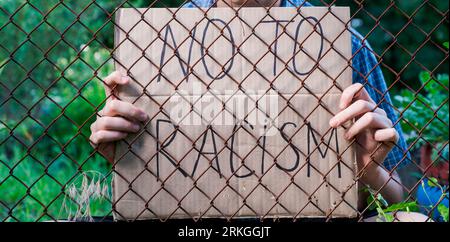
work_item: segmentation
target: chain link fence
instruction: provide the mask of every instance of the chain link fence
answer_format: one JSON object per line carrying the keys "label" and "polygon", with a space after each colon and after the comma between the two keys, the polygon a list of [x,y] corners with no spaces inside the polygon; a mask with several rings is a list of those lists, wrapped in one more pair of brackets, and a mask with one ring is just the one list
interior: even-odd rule
{"label": "chain link fence", "polygon": [[[264,92],[275,91],[282,100],[278,116],[287,110],[300,121],[292,134],[283,133],[283,127],[277,127],[286,142],[279,150],[262,150],[269,161],[258,175],[254,174],[257,184],[244,193],[231,184],[236,175],[252,170],[246,166],[265,140],[241,126],[226,133],[208,126],[191,134],[178,125],[160,139],[150,127],[118,143],[116,156],[111,165],[90,143],[91,125],[114,95],[105,95],[106,77],[117,68],[129,73],[137,62],[125,63],[117,58],[117,53],[126,40],[138,47],[129,36],[131,32],[116,22],[117,9],[124,8],[144,14],[140,8],[164,8],[173,18],[168,22],[177,22],[189,32],[193,27],[185,27],[176,14],[180,7],[202,8],[203,21],[211,23],[207,13],[217,4],[213,1],[147,1],[143,0],[115,1],[90,0],[80,1],[20,1],[2,0],[0,4],[0,189],[0,221],[51,221],[84,219],[92,221],[109,221],[113,215],[130,220],[153,218],[164,220],[179,217],[197,219],[209,217],[237,218],[245,208],[248,216],[263,219],[273,217],[275,206],[284,212],[276,212],[294,220],[301,219],[306,210],[313,209],[318,217],[333,220],[333,213],[342,204],[353,210],[358,222],[375,215],[380,220],[395,221],[396,214],[403,211],[421,213],[434,221],[448,221],[448,125],[448,1],[312,1],[308,2],[287,0],[280,3],[300,9],[310,6],[350,6],[351,20],[340,23],[353,33],[351,58],[344,63],[371,95],[379,97],[372,109],[389,109],[392,126],[402,133],[388,158],[390,163],[375,161],[390,177],[379,189],[366,189],[360,178],[367,167],[355,168],[348,159],[348,150],[365,148],[357,139],[338,148],[330,145],[334,129],[318,130],[314,126],[314,113],[323,112],[330,118],[337,113],[336,105],[310,90],[303,77],[289,66],[290,60],[280,59],[279,71],[289,73],[291,78],[303,85],[290,87],[290,94],[305,93],[311,95],[314,103],[308,112],[299,112],[299,107],[292,98],[278,88],[277,79],[260,68],[261,60],[274,53],[275,42],[283,34],[297,42],[296,36],[292,36],[280,24],[280,35],[270,44],[255,33],[249,36],[259,38],[266,51],[260,56],[250,56],[242,51],[245,41],[240,45],[232,43],[236,51],[226,60],[216,59],[208,51],[219,36],[207,46],[198,42],[205,50],[199,60],[190,63],[180,58],[176,44],[167,46],[170,60],[180,60],[190,76],[197,76],[196,67],[202,65],[201,58],[209,58],[210,62],[221,67],[213,80],[225,75],[244,95],[247,78],[240,79],[226,73],[226,68],[234,56],[239,56],[252,67],[249,73],[258,73],[267,87]],[[283,151],[301,145],[296,140],[307,131],[314,140],[310,149],[293,148],[307,160],[314,159],[311,153],[322,154],[323,147],[340,161],[325,168],[311,163],[303,163],[294,171],[280,169],[288,181],[287,185],[274,189],[275,185],[265,183],[265,176],[281,166],[275,161],[283,157]],[[164,156],[174,164],[162,180],[151,166],[156,166],[156,156],[136,152],[140,137],[152,138],[159,151],[177,135],[187,142],[186,148],[164,150]],[[184,163],[192,162],[194,150],[210,166],[192,175],[192,186],[181,195],[163,184],[180,174]],[[223,184],[213,191],[197,184],[202,176],[219,168],[218,158],[227,150],[239,161],[230,174],[220,173]],[[133,99],[125,99],[134,104],[145,102],[153,107],[148,121],[143,124],[148,126],[169,111],[168,99],[156,99],[146,86],[139,86],[144,90]],[[380,192],[392,181],[401,186],[404,193],[403,202],[387,203]],[[250,197],[262,188],[273,197],[273,205],[262,211],[255,208]],[[315,198],[325,186],[339,195],[335,206],[328,211]],[[337,170],[355,173],[350,185],[344,189],[335,186],[329,177]],[[219,205],[225,192],[243,201],[236,209],[227,212]],[[219,146],[214,155],[202,153],[202,141],[210,131]],[[118,206],[121,200],[130,195],[142,202],[133,217],[122,213],[136,208]],[[193,214],[189,207],[201,206],[188,199],[193,190],[206,198],[207,204],[201,208],[203,212]],[[244,135],[253,143],[246,149],[237,151],[232,148],[235,134]],[[336,39],[324,39],[331,47],[317,58],[299,48],[291,58],[300,53],[318,62],[329,52],[340,52],[332,47]],[[333,84],[325,87],[324,96],[333,90],[344,91],[338,80],[344,71],[334,76],[324,72]],[[300,175],[308,171],[317,173],[322,179],[306,188]],[[225,40],[232,41],[223,33],[233,20],[241,20],[242,25],[248,23],[237,15],[234,19],[219,25],[211,24]],[[129,159],[139,161],[142,166],[137,173],[123,173]],[[357,204],[345,195],[357,187],[364,195]],[[152,203],[175,203],[167,213],[154,210]],[[144,195],[140,185],[151,180],[158,186]],[[282,197],[303,194],[302,200],[289,205]],[[184,80],[168,80],[161,74],[175,93]],[[114,29],[125,34],[125,40],[114,43]],[[157,41],[164,32],[162,28],[143,22],[160,34],[149,43]],[[205,87],[214,86],[214,81],[199,78],[199,82]],[[155,63],[148,59],[153,68],[162,70],[167,63]],[[362,51],[375,59],[356,60]],[[229,113],[226,100],[220,99],[223,112]],[[367,151],[371,157],[382,147],[381,143],[373,150]],[[378,70],[382,71],[381,79],[371,80]],[[136,76],[131,75],[131,82],[139,87]],[[310,34],[318,31],[316,22]],[[118,179],[124,186],[117,190]],[[248,1],[258,6],[258,1]],[[324,68],[318,64],[314,69]],[[334,15],[330,8],[328,15]]]}

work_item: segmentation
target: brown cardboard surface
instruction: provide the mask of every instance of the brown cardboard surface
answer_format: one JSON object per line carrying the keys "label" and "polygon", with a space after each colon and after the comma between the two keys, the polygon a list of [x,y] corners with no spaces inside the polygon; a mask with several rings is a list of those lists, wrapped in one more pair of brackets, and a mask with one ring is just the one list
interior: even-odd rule
{"label": "brown cardboard surface", "polygon": [[295,8],[272,8],[269,15],[264,8],[243,8],[236,14],[235,10],[224,8],[209,9],[206,15],[202,9],[119,9],[116,15],[115,44],[116,69],[129,73],[133,80],[130,85],[119,87],[119,98],[143,108],[151,118],[142,130],[117,143],[114,172],[114,215],[116,219],[132,219],[211,217],[324,217],[356,217],[357,187],[353,178],[356,169],[354,151],[349,142],[342,138],[343,128],[331,129],[327,122],[338,110],[337,104],[342,90],[351,84],[352,73],[349,65],[351,57],[350,35],[345,26],[349,19],[349,9],[342,7],[325,8],[307,7],[297,12]]}

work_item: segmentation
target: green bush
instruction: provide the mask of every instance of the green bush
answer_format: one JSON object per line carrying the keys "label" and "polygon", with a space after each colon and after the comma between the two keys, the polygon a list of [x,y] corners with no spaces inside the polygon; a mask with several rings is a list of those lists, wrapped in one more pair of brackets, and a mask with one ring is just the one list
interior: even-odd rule
{"label": "green bush", "polygon": [[[436,149],[434,149],[433,160],[442,158],[448,162],[449,158],[449,147],[448,143],[449,137],[449,101],[448,97],[449,79],[449,74],[438,74],[434,77],[428,72],[420,72],[419,79],[422,87],[418,92],[405,89],[401,90],[394,98],[395,106],[399,107],[399,111],[402,112],[402,127],[408,142],[418,147],[422,145],[426,142],[436,145]],[[448,42],[444,42],[444,46],[448,49]]]}
{"label": "green bush", "polygon": [[[66,196],[70,185],[80,188],[84,185],[79,181],[82,174],[103,174],[101,184],[109,184],[111,179],[109,175],[110,167],[107,161],[94,152],[88,141],[90,124],[94,121],[96,107],[102,107],[105,97],[101,81],[97,78],[93,78],[96,71],[98,76],[105,76],[113,70],[112,64],[109,60],[110,52],[105,49],[96,49],[87,48],[79,55],[83,61],[77,61],[69,65],[67,64],[77,58],[75,53],[71,52],[72,57],[68,59],[62,57],[57,60],[57,65],[67,66],[64,76],[48,91],[48,98],[44,98],[37,102],[36,110],[32,109],[31,115],[22,122],[7,118],[4,114],[0,118],[6,121],[6,125],[0,125],[0,138],[3,142],[2,146],[6,152],[0,152],[0,192],[1,196],[0,215],[0,220],[7,218],[11,209],[11,216],[8,221],[18,220],[23,221],[45,220],[69,217],[70,213],[74,214],[77,209],[77,203]],[[89,204],[90,215],[104,215],[110,213],[111,205],[107,199],[95,199]],[[88,177],[95,181],[99,181],[98,177]],[[48,213],[52,217],[42,216],[44,212]],[[9,136],[11,127],[15,127],[12,131],[13,136]],[[87,64],[95,69],[86,68]]]}

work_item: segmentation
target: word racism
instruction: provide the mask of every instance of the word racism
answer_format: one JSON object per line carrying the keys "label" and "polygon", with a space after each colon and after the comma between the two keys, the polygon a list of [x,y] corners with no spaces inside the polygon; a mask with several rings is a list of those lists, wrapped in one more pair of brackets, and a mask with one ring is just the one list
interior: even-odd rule
{"label": "word racism", "polygon": [[[160,172],[160,164],[161,160],[166,160],[172,164],[185,177],[190,177],[194,178],[201,157],[211,155],[216,167],[212,166],[221,179],[223,175],[220,164],[218,148],[216,144],[217,136],[212,126],[208,126],[206,131],[201,138],[201,144],[198,153],[197,158],[194,162],[192,170],[188,171],[182,168],[170,155],[170,151],[174,150],[171,146],[179,131],[179,127],[173,124],[170,120],[158,119],[156,122],[156,139],[158,140],[156,148],[156,161],[157,171],[156,175],[158,180]],[[311,176],[311,161],[310,156],[316,147],[322,158],[325,158],[332,144],[333,136],[334,138],[334,148],[335,152],[339,153],[339,143],[336,129],[332,129],[327,142],[323,142],[326,148],[323,151],[313,129],[307,123],[307,153],[305,154],[307,166],[307,177]],[[296,123],[286,122],[279,129],[280,135],[295,155],[289,166],[285,166],[275,163],[276,167],[287,172],[295,171],[300,166],[300,149],[291,142],[289,137],[284,131],[287,126],[297,127]],[[230,140],[229,155],[229,168],[232,174],[239,178],[245,178],[255,174],[256,170],[250,170],[247,166],[248,173],[239,175],[235,171],[234,163],[235,145],[234,143],[236,132],[239,126],[235,124]],[[266,172],[265,168],[266,136],[263,136],[258,139],[258,145],[262,150],[260,160],[260,175]],[[170,137],[164,140],[160,138],[160,134],[161,130],[169,130],[172,128]],[[205,150],[205,143],[212,143],[212,150]],[[338,166],[338,177],[341,178],[341,165],[339,161]],[[253,125],[247,124],[251,129],[253,129]],[[263,145],[259,144],[261,139]]]}

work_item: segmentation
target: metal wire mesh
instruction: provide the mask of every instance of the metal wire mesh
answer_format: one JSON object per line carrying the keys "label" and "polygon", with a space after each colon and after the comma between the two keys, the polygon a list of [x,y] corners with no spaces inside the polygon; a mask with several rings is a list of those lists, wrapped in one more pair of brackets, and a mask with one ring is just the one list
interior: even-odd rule
{"label": "metal wire mesh", "polygon": [[[8,1],[0,6],[0,35],[6,36],[0,43],[0,182],[0,220],[5,221],[42,221],[96,216],[100,221],[106,220],[114,213],[118,213],[115,202],[111,197],[111,182],[113,175],[121,177],[132,185],[143,172],[154,173],[146,168],[134,179],[129,180],[108,163],[90,143],[90,126],[111,96],[105,96],[102,85],[106,85],[104,78],[113,71],[113,62],[118,66],[125,66],[113,56],[121,42],[114,46],[112,40],[113,28],[122,28],[115,23],[114,16],[119,8],[127,7],[139,11],[138,7],[180,7],[187,2],[151,1],[82,1],[78,3],[70,1],[28,1]],[[392,125],[402,125],[408,140],[407,150],[396,144],[402,155],[392,170],[386,169],[390,176],[389,180],[369,196],[377,198],[389,181],[395,181],[403,187],[406,195],[403,204],[416,203],[418,194],[428,186],[439,190],[441,195],[427,206],[419,206],[419,210],[431,219],[435,219],[441,204],[448,200],[448,114],[442,114],[448,107],[448,79],[442,73],[448,72],[448,49],[440,43],[436,33],[445,33],[440,38],[448,38],[448,5],[438,4],[434,1],[420,1],[405,9],[403,4],[396,1],[386,1],[380,9],[368,9],[366,1],[315,1],[316,6],[351,5],[351,20],[344,25],[357,28],[362,19],[366,20],[364,34],[359,41],[373,41],[374,36],[383,36],[388,44],[374,50],[363,47],[354,51],[352,58],[363,48],[377,57],[376,67],[381,67],[388,81],[387,91],[398,94],[393,103],[388,103],[399,117]],[[332,219],[332,211],[323,211],[314,200],[315,192],[324,184],[342,193],[324,178],[314,191],[307,191],[293,179],[303,169],[312,169],[326,177],[336,168],[348,164],[340,162],[324,173],[314,165],[303,165],[296,173],[285,172],[293,181],[280,191],[273,191],[261,181],[266,173],[278,166],[274,162],[258,177],[259,184],[275,197],[275,205],[285,208],[294,221],[307,205],[316,207],[327,220]],[[234,194],[244,201],[241,207],[232,214],[224,214],[213,204],[225,189],[233,189],[227,182],[246,164],[241,163],[230,177],[223,177],[227,184],[216,194],[211,195],[194,185],[184,196],[179,197],[163,186],[150,199],[140,196],[148,204],[158,192],[166,192],[179,203],[177,211],[184,211],[187,216],[195,220],[202,218],[207,214],[192,215],[180,205],[193,189],[203,193],[212,201],[205,211],[215,210],[225,219],[234,219],[243,207],[251,210],[255,217],[262,219],[269,217],[269,212],[261,214],[245,203],[257,186],[245,196],[234,190]],[[291,186],[308,196],[306,206],[293,212],[278,200]],[[311,129],[317,139],[313,151],[322,152],[321,147],[326,145],[326,150],[340,157],[350,146],[337,150],[326,143],[333,134],[332,128],[325,133]],[[212,129],[206,129],[194,138],[184,134],[181,128],[174,129],[193,145],[181,159],[175,159],[170,150],[167,154],[179,165],[189,153],[200,149],[196,144]],[[347,204],[354,209],[360,221],[381,202],[374,198],[358,209],[343,196],[339,203]],[[333,114],[328,104],[303,84],[294,94],[305,91],[312,95],[316,103],[313,112],[320,109]],[[259,149],[261,140],[241,126],[232,133],[244,132],[257,143],[244,154],[233,153],[241,160],[247,159],[255,149]],[[355,74],[365,79],[364,86],[372,89],[384,98],[386,94],[367,80],[370,73],[361,73],[348,59],[348,65]],[[166,112],[167,100],[159,101],[143,92],[139,97],[146,97],[159,109],[149,121]],[[304,116],[295,110],[291,98],[277,92],[286,104],[279,112],[288,110],[307,120],[312,112]],[[410,37],[412,33],[424,40],[412,49],[402,38]],[[253,71],[258,73],[258,62],[239,52],[241,46],[235,46],[236,53],[253,65]],[[132,221],[148,211],[162,221],[170,219],[175,212],[164,217],[146,207]],[[430,24],[415,20],[422,13],[435,16],[436,21]],[[204,54],[224,70],[230,61],[216,60],[208,52],[207,46]],[[132,149],[132,140],[122,157],[132,154],[148,164],[149,159],[140,158]],[[276,90],[275,78],[263,77],[269,87],[266,92]],[[395,13],[401,26],[396,29],[390,28],[390,16]],[[289,140],[280,153],[266,154],[275,161],[293,142]],[[417,118],[422,119],[420,123],[408,116],[412,109],[416,115],[432,114]],[[176,91],[183,81],[166,79]],[[353,184],[357,185],[365,170],[364,166],[355,176]],[[232,136],[224,137],[212,130],[223,143],[232,142]],[[298,125],[293,137],[304,128],[312,127],[306,122]],[[242,80],[229,76],[240,89],[248,77]],[[262,58],[273,53],[273,43],[267,43],[260,39],[269,48]],[[431,90],[444,89],[441,99],[432,100],[437,94]],[[166,9],[175,17],[171,20],[184,25],[175,18],[178,9]],[[279,68],[293,73],[283,59]],[[214,170],[214,157],[203,155]],[[432,61],[423,57],[423,51],[433,53]],[[155,139],[163,146],[172,136],[173,132],[163,140]],[[189,63],[190,74],[194,75],[193,67],[202,63]],[[334,88],[344,91],[342,87],[333,84],[325,93]],[[364,146],[354,140],[350,144],[360,148]],[[199,80],[206,87],[213,85],[209,81]],[[155,68],[163,68],[164,64],[152,63]],[[206,20],[210,8],[203,8]],[[129,192],[141,196],[130,186]],[[208,169],[194,179],[201,179]],[[144,130],[141,134],[155,136]],[[178,170],[174,169],[165,182]],[[226,145],[216,153],[227,150]],[[412,76],[418,77],[416,81],[409,80]],[[404,160],[407,167],[399,167]],[[333,38],[324,40],[333,44]],[[216,25],[219,30],[223,31],[224,27]],[[397,168],[401,179],[396,178]],[[393,209],[394,216],[400,209]],[[309,154],[301,154],[308,158]]]}

